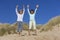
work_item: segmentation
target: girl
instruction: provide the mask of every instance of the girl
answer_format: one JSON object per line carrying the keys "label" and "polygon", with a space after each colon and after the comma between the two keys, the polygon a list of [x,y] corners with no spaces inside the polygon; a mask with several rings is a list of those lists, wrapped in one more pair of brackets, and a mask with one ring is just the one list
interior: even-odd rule
{"label": "girl", "polygon": [[24,6],[23,5],[23,10],[18,11],[18,4],[16,7],[16,12],[17,18],[18,30],[17,30],[19,34],[20,35],[22,31],[23,25],[23,18],[25,10]]}
{"label": "girl", "polygon": [[35,12],[33,9],[29,10],[29,5],[27,5],[27,9],[30,16],[29,27],[29,36],[30,34],[30,29],[32,28],[32,24],[35,32],[36,35],[36,27],[35,16],[37,9],[39,6],[40,5],[36,5],[36,7]]}

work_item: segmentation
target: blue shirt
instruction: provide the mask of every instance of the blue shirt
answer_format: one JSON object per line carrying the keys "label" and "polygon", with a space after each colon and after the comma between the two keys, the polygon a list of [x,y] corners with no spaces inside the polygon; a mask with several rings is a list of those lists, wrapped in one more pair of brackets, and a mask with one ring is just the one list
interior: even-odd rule
{"label": "blue shirt", "polygon": [[34,13],[32,14],[30,13],[29,8],[27,9],[30,16],[30,20],[34,21],[35,20],[35,16],[37,9],[38,8],[36,8]]}

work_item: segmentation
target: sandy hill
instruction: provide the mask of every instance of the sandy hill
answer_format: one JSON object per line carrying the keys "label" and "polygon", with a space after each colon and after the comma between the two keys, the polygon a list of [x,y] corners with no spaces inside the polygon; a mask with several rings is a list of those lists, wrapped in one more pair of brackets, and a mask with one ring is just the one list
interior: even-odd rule
{"label": "sandy hill", "polygon": [[33,35],[32,36],[33,32],[31,32],[31,36],[29,36],[27,31],[23,31],[22,33],[26,36],[20,36],[17,34],[3,35],[5,36],[0,37],[0,40],[60,40],[60,23],[58,28],[58,25],[54,26],[53,30],[52,31],[48,30],[50,31],[41,32],[40,33],[38,29],[37,32],[38,30],[37,35]]}
{"label": "sandy hill", "polygon": [[23,27],[24,29],[22,33],[22,35],[23,35],[25,36],[20,36],[17,34],[16,33],[17,24],[15,23],[11,25],[12,24],[0,24],[0,40],[60,40],[60,16],[55,16],[57,17],[54,17],[47,22],[46,24],[42,25],[37,25],[37,35],[33,35],[34,33],[35,32],[31,31],[31,36],[28,35],[28,30],[27,32],[28,28],[28,26],[25,22],[23,26],[25,27]]}

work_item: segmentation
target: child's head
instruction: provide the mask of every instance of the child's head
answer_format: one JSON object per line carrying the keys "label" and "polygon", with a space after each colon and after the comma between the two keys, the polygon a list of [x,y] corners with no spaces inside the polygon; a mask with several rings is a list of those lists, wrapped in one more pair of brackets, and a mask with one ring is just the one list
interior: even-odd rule
{"label": "child's head", "polygon": [[34,10],[32,8],[30,11],[31,14],[34,14]]}
{"label": "child's head", "polygon": [[23,10],[21,10],[20,9],[19,14],[23,14]]}

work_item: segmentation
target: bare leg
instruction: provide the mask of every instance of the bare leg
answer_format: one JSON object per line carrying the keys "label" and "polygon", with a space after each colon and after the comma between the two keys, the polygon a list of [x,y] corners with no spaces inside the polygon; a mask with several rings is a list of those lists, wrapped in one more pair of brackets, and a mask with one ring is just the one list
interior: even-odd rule
{"label": "bare leg", "polygon": [[35,31],[35,35],[37,35],[37,30],[33,30]]}
{"label": "bare leg", "polygon": [[17,32],[17,36],[20,37],[21,36],[21,32]]}
{"label": "bare leg", "polygon": [[30,28],[28,32],[29,36],[31,35],[30,32]]}
{"label": "bare leg", "polygon": [[19,32],[19,35],[21,35],[21,32]]}
{"label": "bare leg", "polygon": [[30,32],[30,31],[32,27],[32,21],[29,22],[29,27],[28,31],[29,35],[31,35]]}
{"label": "bare leg", "polygon": [[34,30],[35,33],[32,35],[37,35],[37,30]]}
{"label": "bare leg", "polygon": [[21,36],[22,32],[22,29],[19,33],[18,31],[18,35]]}

